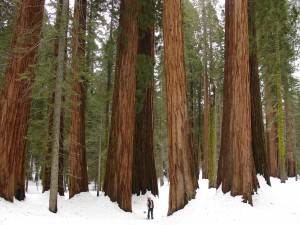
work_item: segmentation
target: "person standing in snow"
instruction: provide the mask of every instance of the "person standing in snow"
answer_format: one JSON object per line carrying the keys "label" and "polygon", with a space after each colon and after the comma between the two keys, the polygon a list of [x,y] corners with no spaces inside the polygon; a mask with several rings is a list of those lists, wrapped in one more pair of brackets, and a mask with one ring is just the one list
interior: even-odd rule
{"label": "person standing in snow", "polygon": [[147,200],[148,213],[147,218],[150,219],[150,212],[151,214],[151,219],[153,219],[153,215],[154,203],[153,201],[149,196]]}

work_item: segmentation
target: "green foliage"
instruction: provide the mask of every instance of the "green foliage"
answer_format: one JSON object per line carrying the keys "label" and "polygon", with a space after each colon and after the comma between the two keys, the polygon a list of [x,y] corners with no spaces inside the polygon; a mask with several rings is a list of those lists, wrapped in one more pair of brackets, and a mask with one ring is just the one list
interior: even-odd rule
{"label": "green foliage", "polygon": [[8,1],[4,0],[0,2],[0,83],[1,87],[5,65],[7,60],[9,47],[11,42],[12,34],[12,28],[14,16],[14,11],[15,3],[12,1]]}
{"label": "green foliage", "polygon": [[153,78],[154,64],[150,56],[146,55],[140,55],[142,54],[138,55],[137,56],[137,75],[136,102],[136,112],[138,113],[142,110],[143,106],[145,100],[147,95],[147,91],[151,86]]}
{"label": "green foliage", "polygon": [[155,21],[155,5],[153,2],[153,0],[136,0],[140,10],[139,11],[138,17],[139,23],[139,27],[142,31],[146,32],[148,30],[154,25]]}

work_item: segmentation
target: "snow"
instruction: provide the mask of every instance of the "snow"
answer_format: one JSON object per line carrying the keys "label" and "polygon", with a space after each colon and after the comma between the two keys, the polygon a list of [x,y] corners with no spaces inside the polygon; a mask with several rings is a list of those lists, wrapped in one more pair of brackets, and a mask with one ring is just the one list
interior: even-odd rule
{"label": "snow", "polygon": [[[98,198],[94,191],[77,195],[71,199],[67,199],[68,196],[58,198],[58,213],[54,214],[48,211],[49,192],[41,193],[42,188],[31,182],[25,201],[20,202],[16,200],[12,203],[7,202],[0,197],[0,225],[11,225],[15,224],[30,225],[34,225],[41,224],[45,225],[62,224],[72,225],[93,224],[109,225],[113,224],[124,225],[140,225],[147,224],[180,225],[207,224],[212,225],[216,224],[229,225],[235,224],[252,225],[264,225],[268,224],[277,225],[300,225],[300,181],[290,178],[284,185],[277,179],[271,178],[272,187],[266,185],[264,179],[260,176],[258,177],[261,187],[253,197],[254,207],[241,202],[241,197],[233,197],[228,194],[223,194],[220,189],[208,189],[208,180],[199,180],[200,187],[197,191],[196,199],[190,201],[188,205],[183,209],[175,213],[171,216],[167,217],[168,203],[168,194],[169,188],[167,182],[164,186],[160,187],[159,198],[152,196],[149,192],[145,195],[139,196],[134,195],[132,198],[133,213],[127,213],[121,210],[116,203],[111,202],[109,198],[102,193]],[[155,206],[154,211],[154,219],[150,221],[146,219],[146,200],[149,195],[154,201]]]}

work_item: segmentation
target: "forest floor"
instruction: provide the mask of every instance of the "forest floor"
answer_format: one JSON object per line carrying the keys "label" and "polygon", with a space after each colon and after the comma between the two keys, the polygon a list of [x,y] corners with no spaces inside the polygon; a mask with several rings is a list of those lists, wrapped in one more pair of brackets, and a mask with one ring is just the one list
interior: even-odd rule
{"label": "forest floor", "polygon": [[[212,225],[216,224],[229,225],[237,224],[238,225],[300,225],[300,181],[295,181],[295,179],[289,179],[285,184],[281,184],[278,179],[271,178],[272,188],[265,184],[263,177],[258,177],[261,187],[253,197],[253,207],[247,204],[241,202],[241,197],[231,197],[230,194],[223,194],[220,189],[208,189],[208,180],[200,180],[196,198],[190,202],[185,208],[175,213],[171,216],[167,217],[168,203],[168,195],[169,187],[167,183],[159,189],[159,197],[154,197],[149,194],[141,196],[133,196],[132,201],[133,213],[127,213],[121,210],[116,203],[112,203],[102,192],[98,198],[95,191],[84,193],[77,195],[71,199],[67,199],[68,195],[58,198],[58,214],[50,213],[48,209],[49,196],[49,192],[41,193],[42,187],[38,186],[34,183],[30,183],[29,189],[25,201],[20,202],[16,200],[12,203],[7,202],[0,198],[0,225],[13,225],[17,224],[28,225],[35,225],[39,224],[48,225],[58,225],[62,224],[75,225],[95,224],[106,225],[114,224],[125,225],[159,224],[168,225],[199,225],[203,224]],[[153,220],[146,220],[146,200],[148,196],[151,196],[155,204]]]}

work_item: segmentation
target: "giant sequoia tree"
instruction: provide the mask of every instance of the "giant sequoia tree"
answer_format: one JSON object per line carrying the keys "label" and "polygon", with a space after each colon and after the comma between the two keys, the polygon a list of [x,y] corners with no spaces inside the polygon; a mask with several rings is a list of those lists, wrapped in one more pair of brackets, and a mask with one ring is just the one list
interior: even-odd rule
{"label": "giant sequoia tree", "polygon": [[35,74],[34,69],[39,42],[44,10],[44,0],[20,0],[18,9],[16,13],[10,52],[8,58],[4,75],[4,80],[1,94],[0,109],[0,196],[12,202],[14,194],[17,199],[21,200],[25,198],[25,191],[24,164],[25,156],[26,138],[28,127],[28,118],[31,102],[30,97]]}
{"label": "giant sequoia tree", "polygon": [[73,80],[71,101],[70,118],[70,156],[69,154],[70,170],[69,197],[72,198],[76,194],[88,191],[87,164],[85,144],[85,119],[86,97],[86,81],[84,76],[85,60],[85,51],[86,13],[86,9],[87,5],[86,0],[76,0],[74,7],[74,17],[72,33],[72,68]]}
{"label": "giant sequoia tree", "polygon": [[132,190],[132,176],[133,154],[134,138],[135,116],[135,103],[136,81],[136,59],[138,47],[138,21],[136,13],[137,7],[135,0],[122,0],[120,8],[120,33],[118,38],[117,55],[114,90],[113,96],[112,111],[111,125],[107,160],[106,165],[106,171],[104,183],[104,193],[109,196],[112,201],[117,201],[121,209],[132,212],[132,204],[131,200]]}
{"label": "giant sequoia tree", "polygon": [[137,73],[136,90],[136,107],[135,130],[135,137],[133,159],[133,184],[132,188],[133,192],[139,195],[140,193],[145,194],[148,190],[154,195],[158,195],[157,177],[156,175],[154,155],[154,138],[153,134],[154,128],[154,52],[154,4],[152,0],[146,0],[144,3],[140,5],[138,23],[139,27],[138,32],[139,36],[138,43]]}
{"label": "giant sequoia tree", "polygon": [[265,142],[263,119],[261,99],[260,88],[260,83],[258,71],[257,45],[256,30],[256,18],[255,20],[256,2],[254,1],[249,1],[248,4],[249,33],[250,43],[249,55],[250,79],[251,105],[251,118],[252,140],[252,144],[253,154],[256,171],[256,173],[260,174],[264,176],[267,183],[270,185],[270,177],[268,159],[267,151],[266,147]]}
{"label": "giant sequoia tree", "polygon": [[248,17],[248,0],[234,1],[236,0],[226,0],[225,17],[225,63],[224,86],[223,118],[221,148],[219,163],[217,184],[218,188],[222,184],[222,191],[225,193],[230,191],[232,196],[242,195],[245,202],[252,204],[252,194],[257,185],[255,175],[255,169],[252,150],[251,117],[249,59]]}
{"label": "giant sequoia tree", "polygon": [[183,208],[187,204],[189,200],[195,197],[197,185],[197,179],[195,167],[196,162],[193,153],[192,136],[188,111],[188,105],[186,91],[186,78],[183,47],[182,18],[182,4],[181,0],[165,0],[163,3],[163,21],[164,43],[164,51],[165,59],[164,64],[166,80],[167,110],[168,143],[169,165],[170,192],[169,193],[169,204],[168,215],[172,214],[176,211]]}

